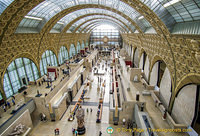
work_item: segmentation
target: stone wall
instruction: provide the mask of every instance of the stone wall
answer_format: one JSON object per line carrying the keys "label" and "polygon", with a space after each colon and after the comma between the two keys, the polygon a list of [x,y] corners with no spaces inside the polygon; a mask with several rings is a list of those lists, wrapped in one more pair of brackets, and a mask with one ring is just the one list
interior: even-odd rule
{"label": "stone wall", "polygon": [[143,64],[144,62],[143,61],[144,57],[144,53],[143,53],[140,58],[139,64],[139,68],[143,69],[141,68],[143,68]]}
{"label": "stone wall", "polygon": [[155,86],[157,84],[158,76],[158,67],[159,65],[158,64],[160,63],[156,62],[153,67],[150,75],[150,82],[149,83],[151,86]]}
{"label": "stone wall", "polygon": [[139,54],[138,49],[136,49],[134,55],[134,62],[137,67],[139,67]]}
{"label": "stone wall", "polygon": [[161,101],[165,107],[166,108],[168,108],[171,95],[171,79],[170,74],[168,68],[166,68],[164,72],[163,76],[161,80],[160,87],[160,97]]}
{"label": "stone wall", "polygon": [[145,77],[148,82],[149,74],[149,66],[150,66],[149,62],[150,64],[149,59],[147,55],[145,62],[144,71],[144,73]]}
{"label": "stone wall", "polygon": [[192,122],[194,117],[195,109],[196,95],[197,85],[188,85],[184,87],[180,90],[180,91],[178,95],[175,99],[174,105],[172,111],[172,117],[175,119],[176,123],[180,123],[188,125],[191,125]]}
{"label": "stone wall", "polygon": [[[176,94],[181,87],[189,83],[200,84],[200,80],[198,80],[200,77],[200,37],[197,35],[178,35],[173,34],[166,36],[161,35],[157,34],[122,34],[124,45],[128,45],[133,47],[133,50],[137,49],[138,53],[137,52],[132,56],[139,56],[141,57],[137,59],[141,59],[142,54],[144,51],[147,55],[149,59],[149,71],[152,71],[153,65],[159,60],[164,62],[169,71],[171,82],[172,87],[170,87],[172,91],[172,92],[168,94],[171,95],[171,98],[167,105],[170,112],[171,112],[175,98]],[[137,60],[134,60],[134,63],[137,63]]]}

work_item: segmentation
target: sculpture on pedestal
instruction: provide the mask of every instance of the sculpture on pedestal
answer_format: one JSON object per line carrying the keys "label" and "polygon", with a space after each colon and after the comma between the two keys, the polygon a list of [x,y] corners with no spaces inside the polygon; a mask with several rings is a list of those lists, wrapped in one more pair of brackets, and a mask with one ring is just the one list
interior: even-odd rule
{"label": "sculpture on pedestal", "polygon": [[84,111],[81,106],[80,106],[78,110],[77,111],[76,116],[78,125],[77,130],[79,135],[83,135],[84,134],[86,130],[85,131],[84,120]]}
{"label": "sculpture on pedestal", "polygon": [[10,136],[17,136],[23,134],[26,130],[26,126],[21,124],[17,125],[14,129],[9,135]]}

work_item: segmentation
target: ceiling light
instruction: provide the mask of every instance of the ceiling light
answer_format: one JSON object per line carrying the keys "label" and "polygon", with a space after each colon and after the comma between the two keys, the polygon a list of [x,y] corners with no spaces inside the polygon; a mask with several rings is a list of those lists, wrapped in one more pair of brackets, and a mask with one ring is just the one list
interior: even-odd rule
{"label": "ceiling light", "polygon": [[141,16],[137,19],[140,20],[144,18],[144,16]]}
{"label": "ceiling light", "polygon": [[174,4],[182,0],[173,0],[163,5],[165,8]]}
{"label": "ceiling light", "polygon": [[56,23],[63,25],[64,23],[59,21]]}
{"label": "ceiling light", "polygon": [[42,18],[41,18],[29,16],[25,16],[25,18],[36,20],[40,20],[41,22]]}

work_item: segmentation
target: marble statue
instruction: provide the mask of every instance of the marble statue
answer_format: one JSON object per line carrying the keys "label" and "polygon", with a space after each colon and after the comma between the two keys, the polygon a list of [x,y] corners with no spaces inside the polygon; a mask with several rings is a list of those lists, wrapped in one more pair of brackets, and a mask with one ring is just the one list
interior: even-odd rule
{"label": "marble statue", "polygon": [[9,135],[10,136],[16,136],[20,135],[24,133],[26,129],[26,126],[21,124],[18,124],[14,129]]}

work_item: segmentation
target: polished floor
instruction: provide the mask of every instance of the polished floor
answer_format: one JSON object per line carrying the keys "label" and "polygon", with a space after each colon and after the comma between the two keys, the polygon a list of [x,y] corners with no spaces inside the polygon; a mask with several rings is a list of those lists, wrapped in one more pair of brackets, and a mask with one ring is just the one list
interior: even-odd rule
{"label": "polished floor", "polygon": [[[107,71],[105,71],[105,66],[102,70],[102,64],[106,63],[104,62],[106,61],[102,60],[99,68],[102,73],[104,73],[104,75],[99,76],[103,79],[101,80],[106,82],[104,97],[104,103],[101,123],[96,123],[97,106],[99,101],[99,98],[102,93],[104,89],[103,87],[99,85],[98,81],[98,76],[94,74],[92,70],[92,73],[91,71],[85,83],[89,81],[93,84],[92,85],[91,90],[88,86],[87,90],[88,90],[86,94],[85,93],[86,100],[85,98],[83,105],[82,103],[82,107],[85,111],[85,122],[86,132],[83,136],[98,136],[100,131],[101,131],[103,136],[109,135],[111,135],[107,133],[107,129],[110,125],[114,130],[113,136],[130,136],[133,134],[129,131],[127,131],[126,126],[120,126],[122,125],[114,126],[113,124],[109,124],[109,90],[110,78],[111,78],[110,71],[109,67]],[[72,128],[77,128],[77,122],[76,117],[74,121],[70,122],[69,123],[68,118],[70,114],[70,112],[73,108],[75,103],[79,98],[83,89],[83,85],[73,100],[72,104],[69,107],[61,120],[54,122],[49,121],[47,122],[40,122],[32,131],[30,135],[31,136],[53,136],[54,134],[54,129],[59,127],[60,131],[60,135],[63,136],[73,135],[72,130]],[[170,127],[166,121],[167,120],[162,120],[162,115],[160,111],[154,106],[154,102],[151,96],[142,96],[141,94],[140,101],[146,101],[147,103],[146,110],[149,114],[156,129],[164,128],[166,129],[170,129]],[[125,71],[121,74],[122,80],[123,85],[124,83],[125,93],[128,101],[133,101],[135,100],[136,92],[139,91],[140,93],[145,90],[141,83],[136,83],[130,82],[130,85],[128,79],[129,74]],[[171,133],[161,132],[156,134],[158,134],[158,136],[183,136],[186,134],[180,133]],[[126,91],[129,86],[131,87],[130,91]],[[96,90],[98,86],[100,86],[100,91]],[[87,112],[87,109],[89,109],[89,112]],[[90,109],[92,109],[92,112],[90,112]]]}

